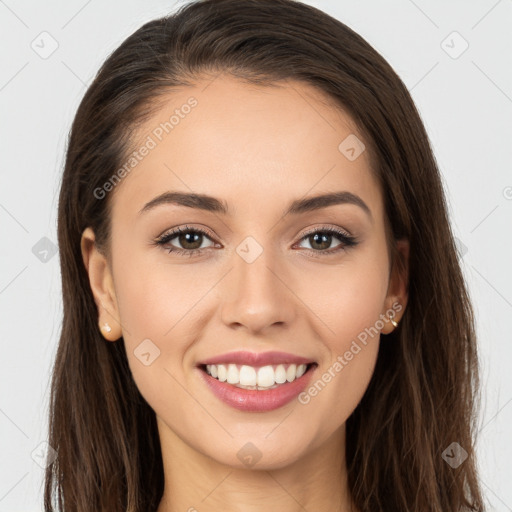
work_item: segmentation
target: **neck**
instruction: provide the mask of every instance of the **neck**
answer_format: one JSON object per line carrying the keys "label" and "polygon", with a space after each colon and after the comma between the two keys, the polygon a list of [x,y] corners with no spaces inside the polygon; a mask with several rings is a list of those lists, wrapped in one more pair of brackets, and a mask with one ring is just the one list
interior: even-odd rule
{"label": "neck", "polygon": [[195,450],[184,442],[158,418],[165,479],[164,494],[156,512],[210,512],[227,509],[231,512],[254,512],[264,510],[280,510],[280,512],[302,512],[306,510],[321,510],[325,512],[357,512],[351,500],[347,482],[345,454],[345,426],[336,432],[322,445],[310,451],[302,458],[282,467],[268,469],[238,468],[222,464]]}

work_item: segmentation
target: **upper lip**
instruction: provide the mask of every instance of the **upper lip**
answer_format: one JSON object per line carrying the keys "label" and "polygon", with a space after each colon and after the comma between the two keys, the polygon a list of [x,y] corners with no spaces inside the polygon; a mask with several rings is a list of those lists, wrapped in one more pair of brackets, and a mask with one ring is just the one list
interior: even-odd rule
{"label": "upper lip", "polygon": [[199,362],[197,366],[205,365],[230,363],[257,367],[262,366],[280,364],[305,364],[314,363],[314,361],[307,358],[284,352],[272,351],[257,353],[246,351],[235,351],[210,358],[206,360]]}

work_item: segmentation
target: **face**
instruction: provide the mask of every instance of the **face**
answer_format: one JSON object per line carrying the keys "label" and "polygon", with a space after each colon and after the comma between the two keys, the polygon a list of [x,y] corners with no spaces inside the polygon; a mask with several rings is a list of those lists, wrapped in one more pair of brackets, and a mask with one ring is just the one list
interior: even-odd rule
{"label": "face", "polygon": [[[245,467],[247,455],[259,458],[258,468],[278,468],[299,460],[335,437],[360,401],[371,379],[379,349],[379,334],[392,331],[389,312],[399,319],[406,300],[402,282],[392,274],[386,241],[383,198],[370,169],[369,154],[356,140],[365,142],[353,121],[315,88],[298,82],[284,82],[279,86],[253,86],[223,75],[171,93],[156,114],[137,133],[137,161],[112,190],[112,238],[108,263],[87,241],[94,239],[90,230],[84,233],[83,249],[102,323],[107,322],[124,341],[132,375],[142,395],[156,413],[161,435],[179,441],[188,449],[230,466]],[[277,386],[272,389],[243,389],[223,380],[221,365],[208,368],[217,378],[207,375],[201,364],[223,355],[228,379],[235,383],[240,369],[246,385]],[[215,199],[176,199],[175,193],[204,195]],[[310,198],[340,192],[336,200],[312,202]],[[308,364],[302,377],[291,366]],[[250,359],[275,352],[274,359]],[[245,352],[238,360],[231,353]]]}

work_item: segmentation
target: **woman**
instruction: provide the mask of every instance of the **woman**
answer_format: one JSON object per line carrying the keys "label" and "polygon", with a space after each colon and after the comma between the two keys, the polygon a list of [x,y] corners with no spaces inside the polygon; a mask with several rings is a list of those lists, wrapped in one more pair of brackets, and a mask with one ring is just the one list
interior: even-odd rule
{"label": "woman", "polygon": [[58,229],[62,271],[64,320],[52,383],[49,443],[59,454],[46,473],[45,510],[157,512],[228,510],[412,511],[484,510],[476,469],[474,445],[478,366],[473,313],[458,261],[438,169],[422,121],[404,84],[379,54],[347,26],[312,7],[288,0],[208,0],[186,4],[176,14],[147,23],[132,35],[107,59],[82,101],[72,126],[60,196]]}

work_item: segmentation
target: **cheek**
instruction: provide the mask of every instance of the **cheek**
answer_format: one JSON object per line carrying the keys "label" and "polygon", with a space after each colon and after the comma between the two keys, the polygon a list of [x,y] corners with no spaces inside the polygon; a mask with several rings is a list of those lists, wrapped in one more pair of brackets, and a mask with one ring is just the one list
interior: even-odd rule
{"label": "cheek", "polygon": [[167,371],[175,375],[175,369],[181,362],[192,335],[190,325],[197,321],[193,305],[199,300],[201,291],[197,289],[193,282],[175,268],[160,262],[156,263],[148,258],[148,251],[138,253],[120,244],[113,256],[115,272],[114,276],[117,302],[123,331],[123,337],[129,365],[138,388],[146,399],[159,390],[151,389],[156,385],[162,385],[172,379]]}
{"label": "cheek", "polygon": [[166,343],[179,331],[190,327],[198,302],[211,286],[210,280],[199,271],[193,272],[185,265],[169,264],[165,259],[165,254],[155,258],[160,249],[156,248],[147,251],[131,252],[120,246],[117,252],[118,256],[115,278],[116,282],[116,294],[120,317],[127,334],[126,338],[133,343],[146,338],[154,339],[158,343]]}
{"label": "cheek", "polygon": [[323,328],[322,342],[327,351],[327,356],[316,370],[309,387],[300,395],[298,400],[308,417],[322,418],[326,410],[330,411],[329,420],[318,426],[323,435],[328,435],[339,425],[345,422],[360,402],[372,377],[379,351],[381,325],[379,321],[382,310],[384,292],[382,284],[378,280],[383,278],[380,272],[376,271],[345,278],[343,286],[330,291],[330,301],[325,302],[323,310],[317,310],[318,315],[330,329]]}
{"label": "cheek", "polygon": [[387,260],[375,257],[378,251],[360,253],[338,266],[323,270],[316,274],[316,287],[303,287],[301,296],[321,322],[317,323],[321,331],[321,340],[328,354],[317,371],[311,385],[305,392],[299,402],[311,409],[311,415],[316,415],[329,404],[334,404],[332,409],[334,424],[345,421],[360,401],[372,377],[379,350],[380,332],[383,326],[380,316],[382,312],[388,284]]}
{"label": "cheek", "polygon": [[314,278],[299,277],[297,294],[320,321],[322,336],[324,342],[333,353],[342,354],[348,349],[352,340],[358,337],[364,338],[366,332],[369,340],[373,338],[368,332],[369,328],[375,339],[375,330],[370,328],[375,327],[383,310],[388,284],[387,260],[375,257],[376,251],[366,250],[350,254],[340,265],[315,268]]}

